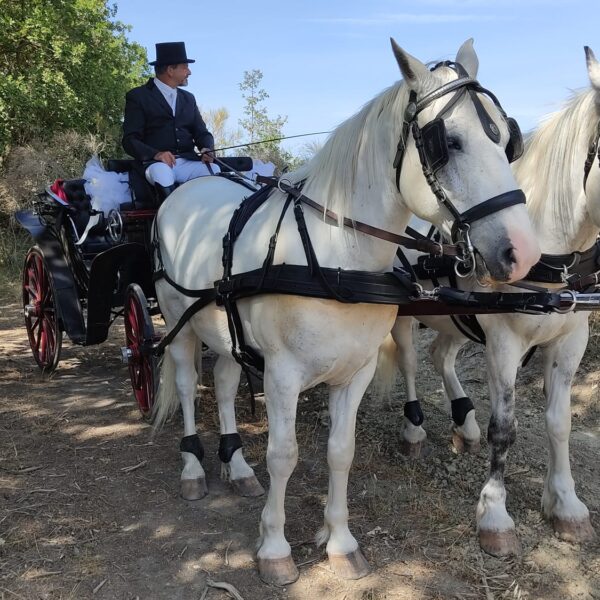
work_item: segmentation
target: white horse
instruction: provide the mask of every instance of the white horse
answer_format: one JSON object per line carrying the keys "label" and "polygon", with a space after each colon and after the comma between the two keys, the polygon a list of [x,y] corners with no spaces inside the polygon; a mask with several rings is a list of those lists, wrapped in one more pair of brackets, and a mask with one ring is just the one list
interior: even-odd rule
{"label": "white horse", "polygon": [[[264,359],[264,389],[269,425],[267,454],[270,488],[261,520],[257,562],[262,580],[283,586],[299,577],[284,532],[284,502],[286,486],[299,457],[294,426],[299,393],[320,383],[329,383],[331,426],[327,452],[330,474],[324,526],[318,535],[319,542],[326,542],[331,568],[343,577],[358,578],[368,573],[368,566],[348,528],[347,483],[354,452],[355,419],[359,403],[374,373],[378,348],[392,327],[397,312],[394,305],[361,303],[349,304],[331,300],[279,294],[264,294],[238,301],[245,339]],[[470,40],[459,49],[456,61],[464,66],[469,75],[457,79],[457,72],[446,65],[432,71],[392,42],[393,50],[404,79],[365,105],[363,109],[336,129],[323,148],[307,166],[287,176],[292,183],[304,181],[303,193],[336,213],[396,234],[403,232],[412,211],[450,234],[454,218],[440,203],[427,182],[414,140],[407,138],[398,190],[392,165],[410,93],[419,100],[421,109],[415,119],[421,127],[432,120],[476,76],[478,61]],[[189,319],[168,348],[161,372],[161,385],[156,406],[159,425],[180,401],[184,418],[182,493],[185,498],[200,498],[205,492],[205,475],[199,460],[202,454],[194,420],[196,377],[193,352],[201,340],[218,354],[214,380],[222,433],[220,454],[230,478],[242,494],[262,491],[251,468],[245,462],[236,429],[234,404],[241,368],[232,357],[232,342],[225,311],[213,302]],[[164,270],[174,282],[188,289],[209,289],[223,277],[222,240],[234,211],[248,193],[244,188],[221,177],[207,177],[185,184],[171,194],[158,213],[157,228]],[[510,136],[503,115],[484,93],[476,94],[500,134],[494,142],[484,128],[469,91],[445,114],[451,157],[434,180],[459,212],[518,188],[504,153]],[[492,280],[511,281],[520,279],[540,257],[524,204],[516,204],[479,219],[470,228],[470,237],[480,256],[479,266]],[[304,218],[321,267],[368,272],[391,271],[396,244],[324,220],[322,213],[308,208]],[[287,195],[277,189],[247,223],[235,245],[233,273],[243,273],[261,267]],[[274,264],[308,265],[292,210],[283,218],[274,257]],[[168,329],[172,329],[193,300],[162,279],[155,286]],[[177,394],[169,393],[171,383]]]}
{"label": "white horse", "polygon": [[[485,335],[490,397],[492,412],[488,430],[491,462],[489,477],[481,493],[477,509],[479,539],[483,550],[495,555],[516,554],[520,548],[513,521],[505,507],[506,494],[503,477],[508,450],[516,438],[516,422],[514,414],[516,373],[521,361],[532,347],[539,347],[543,357],[544,394],[546,399],[546,425],[549,441],[549,458],[541,504],[544,515],[552,522],[555,532],[566,541],[585,541],[594,535],[587,507],[577,497],[569,463],[570,407],[571,384],[588,342],[588,312],[536,316],[517,314],[477,315],[477,319]],[[584,183],[584,166],[590,145],[598,139],[600,114],[600,64],[586,46],[587,65],[591,88],[574,96],[563,109],[551,115],[528,139],[524,156],[514,164],[515,176],[526,193],[528,210],[544,255],[556,255],[567,268],[577,260],[580,253],[592,248],[600,231],[600,168],[595,154]],[[479,447],[480,430],[475,419],[475,412],[456,375],[455,362],[458,351],[469,340],[457,328],[449,316],[418,317],[426,325],[439,332],[431,347],[432,360],[443,381],[446,398],[452,409],[454,442],[457,449],[476,451]],[[412,343],[412,317],[401,317],[391,332],[398,349],[399,365],[407,384],[407,401],[403,430],[404,445],[417,452],[426,437],[418,407],[415,380],[417,360]],[[462,280],[463,289],[478,289],[476,281]],[[564,283],[536,284],[551,288],[563,288]],[[502,286],[497,289],[509,292],[523,291],[512,287]]]}

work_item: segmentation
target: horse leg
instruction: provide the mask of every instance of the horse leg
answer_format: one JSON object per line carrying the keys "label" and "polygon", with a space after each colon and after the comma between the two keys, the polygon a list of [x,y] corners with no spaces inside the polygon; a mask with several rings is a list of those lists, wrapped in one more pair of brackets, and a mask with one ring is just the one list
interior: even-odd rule
{"label": "horse leg", "polygon": [[181,475],[181,496],[187,500],[197,500],[203,498],[208,492],[204,470],[201,464],[204,454],[203,448],[196,430],[195,417],[195,400],[198,376],[195,367],[195,356],[194,352],[197,340],[190,327],[186,326],[177,335],[169,347],[170,358],[174,361],[175,369],[175,384],[177,393],[182,409],[184,424],[184,436],[180,445],[181,455],[184,463],[184,467]]}
{"label": "horse leg", "polygon": [[242,367],[228,356],[219,356],[214,368],[214,378],[215,394],[218,406],[220,425],[220,432],[219,457],[221,461],[221,477],[226,480],[230,480],[235,492],[242,496],[259,496],[264,494],[264,489],[258,481],[252,469],[246,462],[243,455],[241,439],[237,431],[235,412],[235,399]]}
{"label": "horse leg", "polygon": [[259,576],[266,583],[282,586],[295,582],[299,574],[291,555],[291,548],[285,537],[284,531],[285,517],[284,502],[287,483],[298,461],[298,450],[295,427],[298,396],[301,386],[291,373],[289,363],[279,362],[277,368],[273,365],[265,369],[264,389],[269,426],[269,433],[266,459],[271,482],[265,506],[262,512],[257,553]]}
{"label": "horse leg", "polygon": [[376,368],[376,359],[372,359],[369,363],[356,373],[348,385],[330,388],[329,408],[331,419],[331,426],[328,443],[329,485],[328,498],[324,513],[324,526],[317,535],[317,541],[319,545],[327,541],[327,552],[331,569],[339,576],[345,579],[357,579],[369,574],[369,566],[348,526],[347,488],[349,471],[353,460],[355,447],[355,431],[356,415],[360,402]]}
{"label": "horse leg", "polygon": [[571,427],[570,397],[572,380],[587,346],[588,334],[587,317],[582,324],[567,335],[558,339],[543,351],[544,369],[544,387],[546,399],[546,425],[549,442],[549,459],[542,500],[542,512],[552,523],[555,531],[561,539],[572,542],[580,542],[592,539],[594,534],[587,507],[576,495],[574,481],[571,474],[569,458],[569,438]]}
{"label": "horse leg", "polygon": [[520,553],[520,544],[516,535],[514,522],[506,510],[506,492],[504,484],[504,469],[509,448],[516,440],[516,423],[514,414],[515,398],[515,382],[519,360],[522,354],[522,350],[518,341],[508,335],[507,330],[503,329],[488,336],[486,357],[488,365],[489,385],[492,412],[488,429],[488,442],[490,450],[490,469],[489,476],[481,492],[477,510],[477,524],[480,545],[485,552],[495,556],[502,556]]}
{"label": "horse leg", "polygon": [[439,333],[430,348],[432,359],[436,370],[442,378],[446,399],[450,408],[453,421],[452,430],[452,443],[458,453],[477,453],[480,448],[480,440],[481,432],[476,420],[475,409],[470,399],[465,393],[455,371],[455,364],[458,351],[464,346],[466,338]]}
{"label": "horse leg", "polygon": [[404,405],[404,412],[403,425],[401,433],[401,450],[404,455],[415,457],[419,457],[426,441],[427,435],[422,425],[424,419],[423,414],[416,390],[417,356],[413,342],[413,327],[414,321],[412,317],[398,317],[391,332],[392,336],[397,347],[398,364],[404,378],[406,388],[407,400]]}

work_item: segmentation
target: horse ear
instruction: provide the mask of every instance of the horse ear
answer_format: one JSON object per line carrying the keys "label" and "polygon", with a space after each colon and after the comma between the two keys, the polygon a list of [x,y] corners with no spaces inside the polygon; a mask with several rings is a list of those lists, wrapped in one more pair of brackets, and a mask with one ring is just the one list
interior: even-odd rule
{"label": "horse ear", "polygon": [[393,38],[390,38],[393,52],[402,73],[404,79],[409,88],[413,90],[419,95],[425,92],[429,91],[433,78],[428,68],[421,62],[406,52],[397,44]]}
{"label": "horse ear", "polygon": [[459,49],[456,56],[455,62],[463,66],[471,78],[476,79],[479,65],[479,61],[473,46],[473,38],[470,38],[464,42]]}
{"label": "horse ear", "polygon": [[588,73],[591,85],[597,91],[595,92],[600,92],[600,64],[596,58],[592,50],[587,46],[584,47],[585,50],[587,66]]}

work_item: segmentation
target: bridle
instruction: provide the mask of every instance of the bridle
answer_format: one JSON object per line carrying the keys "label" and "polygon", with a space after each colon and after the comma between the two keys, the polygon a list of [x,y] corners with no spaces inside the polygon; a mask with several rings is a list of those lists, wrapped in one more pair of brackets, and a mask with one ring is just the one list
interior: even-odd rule
{"label": "bridle", "polygon": [[593,165],[594,160],[597,156],[600,165],[600,120],[597,126],[596,134],[589,146],[588,152],[584,166],[584,170],[583,187],[585,192],[587,180],[590,172]]}
{"label": "bridle", "polygon": [[[473,272],[475,267],[474,250],[469,237],[469,230],[472,223],[506,208],[519,204],[525,203],[525,196],[522,190],[516,189],[488,199],[461,213],[452,202],[436,177],[436,173],[449,162],[448,146],[443,116],[451,111],[467,93],[475,107],[480,122],[486,134],[493,142],[498,143],[501,138],[499,129],[485,108],[477,94],[482,93],[490,98],[506,122],[511,136],[505,150],[509,163],[517,159],[523,154],[523,139],[516,120],[507,116],[496,96],[480,85],[478,81],[470,77],[462,65],[454,62],[445,61],[435,65],[431,70],[433,71],[442,66],[450,67],[457,72],[458,78],[440,87],[419,100],[416,93],[411,90],[404,114],[402,129],[393,165],[396,172],[396,186],[399,192],[400,173],[410,131],[413,136],[426,181],[441,205],[445,207],[452,216],[451,241],[462,248],[462,257],[457,257],[467,272]],[[418,114],[435,101],[453,92],[452,97],[431,121],[421,128],[417,120]]]}

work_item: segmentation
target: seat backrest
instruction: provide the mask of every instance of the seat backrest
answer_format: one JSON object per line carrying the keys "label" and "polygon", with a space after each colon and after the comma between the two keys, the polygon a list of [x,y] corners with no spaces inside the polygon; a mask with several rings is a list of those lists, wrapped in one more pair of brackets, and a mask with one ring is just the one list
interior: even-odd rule
{"label": "seat backrest", "polygon": [[91,201],[89,195],[87,194],[84,186],[86,181],[85,179],[75,179],[71,180],[65,180],[63,183],[63,189],[67,197],[68,202],[79,211],[84,210],[89,210],[91,206]]}
{"label": "seat backrest", "polygon": [[106,170],[119,173],[130,172],[134,169],[134,165],[135,161],[132,159],[108,159],[106,162]]}
{"label": "seat backrest", "polygon": [[[239,171],[248,171],[252,170],[253,166],[253,161],[251,157],[239,156],[233,157],[219,157],[219,165],[222,171],[234,170]],[[225,163],[225,166],[220,163]]]}

